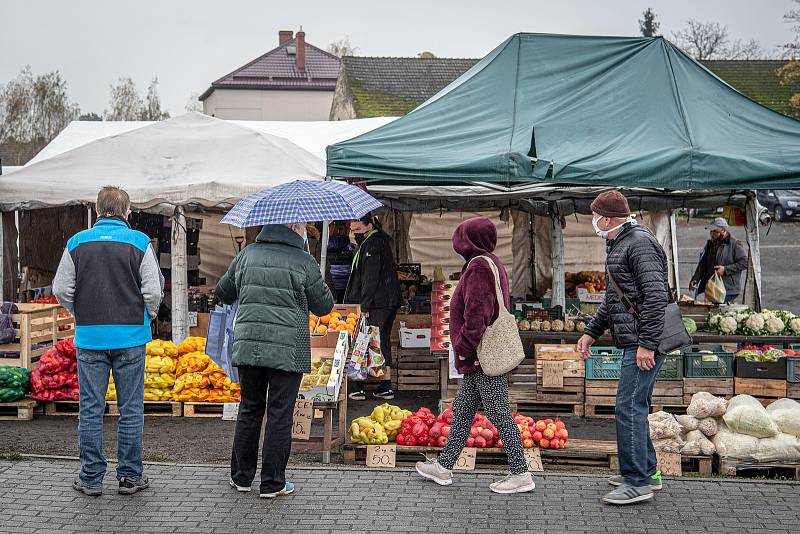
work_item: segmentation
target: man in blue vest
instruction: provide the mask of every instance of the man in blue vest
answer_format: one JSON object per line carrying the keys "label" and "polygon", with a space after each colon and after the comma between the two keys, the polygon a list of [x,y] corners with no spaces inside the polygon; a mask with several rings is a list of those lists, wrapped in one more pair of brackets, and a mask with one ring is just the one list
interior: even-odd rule
{"label": "man in blue vest", "polygon": [[113,371],[120,415],[118,425],[117,475],[120,494],[130,495],[148,487],[149,481],[143,473],[142,452],[145,346],[151,339],[151,321],[155,319],[163,294],[163,277],[148,236],[130,228],[127,221],[130,211],[130,199],[126,192],[116,187],[105,187],[98,193],[96,208],[98,219],[93,228],[78,233],[68,241],[53,283],[53,291],[61,304],[74,315],[76,323],[74,343],[77,349],[78,375],[80,394],[78,436],[81,471],[72,488],[91,496],[100,496],[107,463],[103,453],[103,417],[110,370]]}

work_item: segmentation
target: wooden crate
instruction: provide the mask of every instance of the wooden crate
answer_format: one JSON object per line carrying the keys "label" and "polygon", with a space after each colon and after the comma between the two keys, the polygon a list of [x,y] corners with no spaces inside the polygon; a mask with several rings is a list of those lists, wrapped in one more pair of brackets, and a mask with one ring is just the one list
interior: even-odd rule
{"label": "wooden crate", "polygon": [[735,379],[735,395],[747,394],[762,400],[762,402],[786,397],[787,393],[787,380],[756,379],[740,378]]}
{"label": "wooden crate", "polygon": [[38,366],[38,359],[57,342],[74,335],[74,319],[70,317],[59,317],[59,313],[64,312],[64,308],[56,304],[40,304],[18,303],[19,314],[12,314],[12,320],[16,335],[15,341],[8,344],[0,345],[0,353],[7,353],[0,356],[0,365],[8,365],[21,367],[31,370]]}
{"label": "wooden crate", "polygon": [[30,399],[21,399],[23,400],[7,403],[0,403],[0,421],[31,421],[33,418],[34,410],[37,405],[37,401]]}
{"label": "wooden crate", "polygon": [[787,382],[787,397],[793,399],[800,400],[800,383]]}
{"label": "wooden crate", "polygon": [[183,402],[183,416],[193,418],[221,418],[223,414],[224,404],[226,403],[208,402]]}
{"label": "wooden crate", "polygon": [[684,389],[682,380],[657,380],[654,387],[652,402],[652,406],[665,406],[678,407],[685,406],[684,399]]}
{"label": "wooden crate", "polygon": [[[183,414],[183,406],[181,402],[165,401],[144,401],[144,416],[151,416],[174,417],[181,417]],[[108,415],[113,416],[119,416],[120,414],[117,401],[108,401]]]}
{"label": "wooden crate", "polygon": [[536,344],[536,401],[543,402],[570,404],[584,404],[584,387],[585,366],[584,361],[577,352],[574,345],[542,344]]}
{"label": "wooden crate", "polygon": [[702,392],[707,392],[713,395],[723,397],[729,400],[734,394],[734,378],[718,378],[714,379],[698,378],[683,378],[683,385],[684,390],[683,395],[683,404],[688,405],[691,403],[691,399],[694,394]]}
{"label": "wooden crate", "polygon": [[586,417],[614,418],[614,407],[616,403],[616,397],[619,380],[585,380],[585,405],[584,413]]}
{"label": "wooden crate", "polygon": [[395,362],[392,370],[393,378],[396,376],[398,390],[438,390],[440,383],[439,369],[440,365],[439,359],[433,356],[428,349],[409,349],[397,348]]}
{"label": "wooden crate", "polygon": [[[539,401],[537,396],[537,401],[516,401],[512,405],[517,412],[527,416],[572,416],[579,417],[584,415],[584,405],[582,402],[578,403],[572,400],[568,401],[550,400]],[[554,394],[551,398],[558,399],[558,394]],[[544,398],[550,398],[550,395],[545,393]]]}
{"label": "wooden crate", "polygon": [[535,401],[537,393],[536,358],[525,358],[518,367],[511,371],[508,376],[509,386],[509,399],[513,402],[522,402]]}
{"label": "wooden crate", "polygon": [[[44,404],[44,414],[48,416],[79,416],[79,401],[55,401],[53,402],[48,402]],[[107,402],[103,412],[108,413],[108,405]]]}

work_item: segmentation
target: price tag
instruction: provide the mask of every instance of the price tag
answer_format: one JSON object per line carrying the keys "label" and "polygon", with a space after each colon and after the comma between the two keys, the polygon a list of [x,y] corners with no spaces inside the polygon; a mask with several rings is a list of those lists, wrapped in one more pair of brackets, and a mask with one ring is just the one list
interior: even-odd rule
{"label": "price tag", "polygon": [[295,404],[292,427],[292,439],[305,440],[310,439],[311,431],[311,427],[313,416],[313,401],[308,400],[298,399]]}
{"label": "price tag", "polygon": [[239,403],[223,403],[223,411],[222,420],[229,421],[235,421],[238,419]]}
{"label": "price tag", "polygon": [[367,452],[366,463],[367,467],[382,468],[395,467],[397,445],[367,445]]}
{"label": "price tag", "polygon": [[657,450],[657,469],[662,472],[663,475],[670,476],[682,476],[681,454],[677,453],[661,452]]}
{"label": "price tag", "polygon": [[461,454],[457,460],[453,468],[455,470],[474,470],[476,458],[477,450],[476,448],[464,448]]}
{"label": "price tag", "polygon": [[525,449],[524,453],[529,472],[542,472],[544,471],[541,458],[541,454],[539,448],[535,447],[533,448]]}
{"label": "price tag", "polygon": [[198,313],[196,312],[188,312],[188,319],[189,327],[193,328],[198,326]]}

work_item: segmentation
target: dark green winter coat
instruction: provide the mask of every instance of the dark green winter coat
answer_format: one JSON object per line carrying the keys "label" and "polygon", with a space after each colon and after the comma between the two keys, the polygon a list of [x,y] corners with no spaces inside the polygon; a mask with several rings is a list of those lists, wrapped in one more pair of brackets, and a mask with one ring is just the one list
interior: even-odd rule
{"label": "dark green winter coat", "polygon": [[232,362],[234,366],[262,366],[289,372],[308,373],[311,368],[310,340],[308,323],[309,309],[317,315],[325,315],[333,309],[334,302],[330,291],[322,278],[319,267],[314,258],[303,250],[303,239],[289,228],[281,225],[268,225],[261,230],[255,243],[248,245],[233,261],[228,270],[216,286],[216,294],[224,302],[230,304],[239,299],[239,305],[234,331]]}

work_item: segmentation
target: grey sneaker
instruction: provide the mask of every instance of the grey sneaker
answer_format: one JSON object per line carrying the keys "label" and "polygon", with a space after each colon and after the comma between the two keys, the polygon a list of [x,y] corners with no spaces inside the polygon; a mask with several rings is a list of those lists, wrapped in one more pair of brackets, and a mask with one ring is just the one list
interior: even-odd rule
{"label": "grey sneaker", "polygon": [[231,487],[235,489],[239,492],[250,492],[252,488],[251,486],[241,486],[235,483],[233,479],[231,477],[229,482]]}
{"label": "grey sneaker", "polygon": [[123,477],[119,479],[119,484],[118,493],[122,495],[131,495],[137,492],[145,489],[149,487],[149,481],[148,476],[144,475],[138,479]]}
{"label": "grey sneaker", "polygon": [[88,496],[98,496],[102,495],[103,490],[102,486],[90,487],[85,485],[80,479],[81,478],[76,478],[73,483],[72,486],[75,490],[83,493]]}
{"label": "grey sneaker", "polygon": [[627,484],[622,484],[614,490],[603,497],[603,502],[615,505],[626,505],[645,501],[652,500],[654,495],[653,491],[649,486],[639,487],[634,487]]}
{"label": "grey sneaker", "polygon": [[[659,491],[663,489],[663,483],[661,471],[657,471],[651,478],[650,486],[653,491]],[[610,485],[615,486],[622,486],[625,482],[624,478],[620,475],[612,476],[608,481]]]}
{"label": "grey sneaker", "polygon": [[517,475],[511,474],[507,475],[503,480],[493,483],[490,486],[491,491],[501,494],[508,494],[529,492],[535,489],[535,484],[530,473],[518,474]]}
{"label": "grey sneaker", "polygon": [[416,471],[423,477],[433,481],[440,485],[445,486],[452,484],[452,471],[441,466],[437,460],[429,460],[425,462],[416,462]]}

